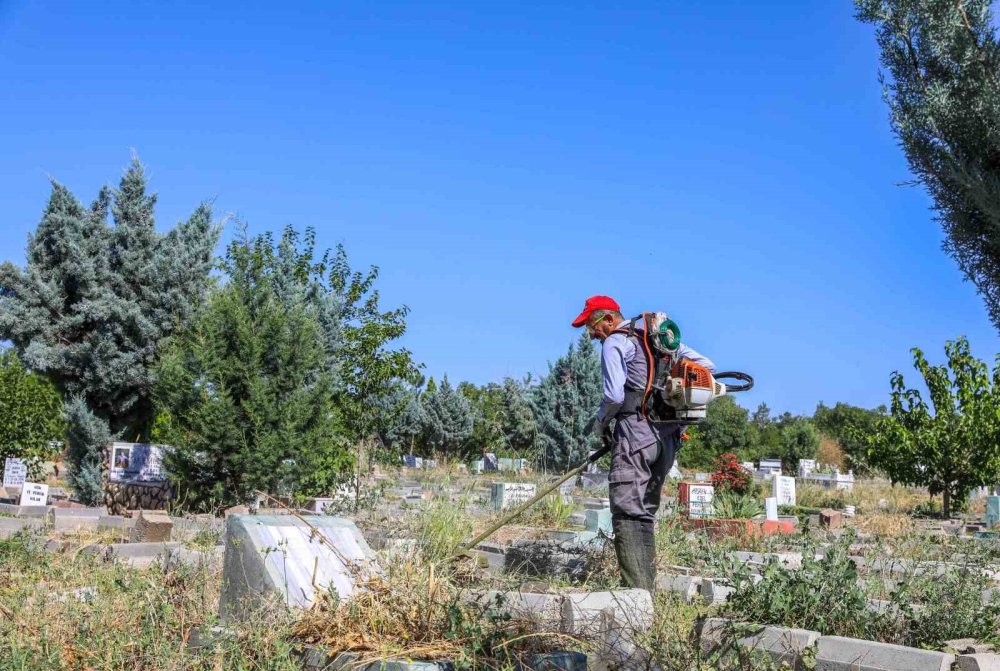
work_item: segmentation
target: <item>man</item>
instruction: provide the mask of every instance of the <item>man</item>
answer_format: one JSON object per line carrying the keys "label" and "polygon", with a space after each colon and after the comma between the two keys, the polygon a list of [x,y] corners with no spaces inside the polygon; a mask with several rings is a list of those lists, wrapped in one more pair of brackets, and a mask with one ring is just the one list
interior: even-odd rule
{"label": "man", "polygon": [[[594,425],[594,433],[604,440],[615,419],[612,435],[612,464],[609,476],[609,492],[616,554],[625,585],[654,591],[655,583],[655,544],[653,523],[660,504],[661,490],[668,470],[674,462],[684,428],[680,425],[651,423],[642,416],[640,407],[646,386],[648,366],[642,347],[641,333],[628,335],[630,321],[624,318],[616,301],[606,296],[592,296],[586,300],[584,309],[572,324],[576,329],[585,325],[591,338],[602,341],[601,363],[603,378],[603,397]],[[699,363],[714,373],[715,367],[711,361],[682,343],[677,352],[679,357]],[[644,326],[640,320],[635,329],[640,332]]]}

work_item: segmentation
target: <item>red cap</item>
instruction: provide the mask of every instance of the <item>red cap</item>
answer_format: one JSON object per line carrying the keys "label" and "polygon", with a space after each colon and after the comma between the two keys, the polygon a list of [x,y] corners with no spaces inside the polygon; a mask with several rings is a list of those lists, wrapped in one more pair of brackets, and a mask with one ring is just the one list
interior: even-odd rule
{"label": "red cap", "polygon": [[608,296],[596,295],[586,299],[585,305],[583,310],[577,318],[572,323],[572,327],[577,328],[583,326],[593,313],[598,310],[610,310],[620,312],[620,308],[617,302]]}

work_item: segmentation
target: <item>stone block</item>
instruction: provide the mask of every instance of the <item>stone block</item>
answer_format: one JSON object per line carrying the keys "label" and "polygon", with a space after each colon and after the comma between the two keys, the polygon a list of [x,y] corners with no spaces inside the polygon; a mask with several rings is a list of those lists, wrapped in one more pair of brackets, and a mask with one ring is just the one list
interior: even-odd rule
{"label": "stone block", "polygon": [[819,514],[819,524],[821,528],[830,529],[836,529],[842,527],[842,513],[833,509],[823,509]]}
{"label": "stone block", "polygon": [[799,553],[763,553],[739,551],[729,553],[729,556],[734,558],[746,564],[762,566],[774,562],[785,568],[795,570],[801,569],[803,561],[803,556]]}
{"label": "stone block", "polygon": [[700,596],[701,585],[703,579],[698,576],[673,575],[659,574],[656,579],[656,589],[659,591],[670,591],[680,595],[685,602],[691,603]]}
{"label": "stone block", "polygon": [[6,504],[0,503],[0,514],[9,515],[22,518],[46,518],[54,514],[54,508],[47,506],[24,506],[13,504]]}
{"label": "stone block", "polygon": [[961,655],[957,657],[957,668],[961,671],[1000,671],[1000,655],[992,653],[979,653],[968,655]]}
{"label": "stone block", "polygon": [[832,636],[822,636],[818,639],[815,671],[948,671],[955,660],[954,656],[950,654],[870,641]]}
{"label": "stone block", "polygon": [[173,522],[167,514],[161,511],[150,511],[142,510],[139,515],[129,537],[132,542],[140,542],[161,543],[170,541],[173,526]]}
{"label": "stone block", "polygon": [[291,607],[304,609],[311,605],[317,593],[332,589],[343,599],[349,599],[355,591],[357,578],[378,571],[373,552],[352,520],[330,516],[310,517],[310,525],[295,516],[251,516],[235,515],[226,519],[225,557],[220,605],[220,614],[223,619],[240,618],[246,608],[256,605],[271,595]]}
{"label": "stone block", "polygon": [[585,510],[586,520],[585,526],[588,531],[601,532],[608,534],[612,534],[612,517],[610,508],[603,508],[599,509]]}

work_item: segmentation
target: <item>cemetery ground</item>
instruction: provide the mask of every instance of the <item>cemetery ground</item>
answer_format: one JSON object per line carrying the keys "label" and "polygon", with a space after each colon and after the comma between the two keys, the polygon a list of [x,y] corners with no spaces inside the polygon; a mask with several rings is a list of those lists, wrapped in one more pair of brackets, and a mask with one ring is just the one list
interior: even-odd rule
{"label": "cemetery ground", "polygon": [[[280,506],[251,515],[168,517],[169,541],[156,525],[167,516],[143,513],[143,520],[87,509],[4,506],[0,518],[0,669],[462,669],[899,669],[1000,668],[990,646],[1000,638],[1000,543],[983,524],[986,500],[972,501],[960,521],[923,516],[930,508],[926,491],[858,481],[850,492],[799,483],[796,504],[779,511],[795,524],[793,533],[763,536],[710,527],[696,529],[679,507],[676,484],[668,485],[657,529],[658,593],[621,589],[608,531],[607,484],[587,477],[573,489],[551,498],[477,547],[468,560],[451,559],[461,544],[498,517],[495,483],[530,484],[545,481],[540,476],[406,468],[367,479],[358,499],[332,502],[322,514],[296,516]],[[271,583],[252,574],[255,556],[281,560],[285,575]],[[254,544],[264,528],[291,533],[275,543]],[[308,557],[295,543],[313,540],[321,531],[335,547],[310,544]],[[350,598],[340,599],[327,584],[349,584]],[[770,494],[768,482],[755,482],[757,497]],[[324,578],[328,563],[336,564],[336,580]],[[855,506],[856,516],[844,517],[845,506]],[[234,595],[260,597],[238,602]]]}

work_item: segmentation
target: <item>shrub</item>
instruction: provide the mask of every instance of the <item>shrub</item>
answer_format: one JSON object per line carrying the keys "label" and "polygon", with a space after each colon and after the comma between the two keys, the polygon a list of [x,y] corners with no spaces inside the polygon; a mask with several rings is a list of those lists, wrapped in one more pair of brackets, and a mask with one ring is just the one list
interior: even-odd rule
{"label": "shrub", "polygon": [[712,463],[713,471],[711,481],[717,493],[731,491],[737,494],[744,494],[749,491],[753,483],[752,475],[737,461],[737,456],[731,452],[716,456]]}

